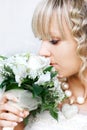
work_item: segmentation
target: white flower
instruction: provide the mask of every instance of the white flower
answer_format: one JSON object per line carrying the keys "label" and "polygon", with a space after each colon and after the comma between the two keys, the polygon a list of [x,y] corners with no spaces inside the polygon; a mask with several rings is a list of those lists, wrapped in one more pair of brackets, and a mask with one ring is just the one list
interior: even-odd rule
{"label": "white flower", "polygon": [[60,87],[58,79],[56,76],[54,79],[54,87],[57,88],[58,88],[59,85]]}
{"label": "white flower", "polygon": [[28,76],[29,78],[34,79],[38,76],[38,71],[36,71],[30,70]]}
{"label": "white flower", "polygon": [[47,74],[42,73],[44,74],[41,74],[37,82],[35,83],[38,84],[42,84],[51,80],[50,72],[45,73]]}
{"label": "white flower", "polygon": [[20,87],[21,82],[24,77],[25,79],[28,74],[28,67],[27,63],[28,57],[27,59],[26,55],[14,55],[16,56],[12,56],[5,60],[5,66],[9,66],[12,70],[15,76],[15,79],[16,81],[19,85]]}
{"label": "white flower", "polygon": [[35,55],[31,54],[28,61],[28,69],[30,70],[29,73],[29,78],[30,76],[33,80],[34,79],[39,75],[42,73],[44,67],[45,67],[49,66],[50,62],[51,61],[47,58]]}
{"label": "white flower", "polygon": [[21,76],[16,74],[15,77],[16,83],[17,81],[19,88],[22,82],[22,78],[20,77]]}
{"label": "white flower", "polygon": [[36,71],[34,70],[38,70],[44,67],[49,65],[50,64],[50,60],[47,58],[39,56],[33,55],[31,55],[28,62],[28,66],[30,69],[31,70]]}
{"label": "white flower", "polygon": [[19,64],[21,65],[13,66],[13,70],[12,68],[14,75],[15,73],[15,78],[16,82],[20,84],[23,78],[27,78],[26,77],[28,74],[28,70],[26,66],[27,65]]}
{"label": "white flower", "polygon": [[59,100],[56,100],[57,105],[58,104],[65,98],[65,94],[61,88],[60,82],[59,81],[57,77],[54,77],[53,83],[54,81],[54,88],[53,86],[52,90],[56,90],[56,92],[59,98],[57,99]]}

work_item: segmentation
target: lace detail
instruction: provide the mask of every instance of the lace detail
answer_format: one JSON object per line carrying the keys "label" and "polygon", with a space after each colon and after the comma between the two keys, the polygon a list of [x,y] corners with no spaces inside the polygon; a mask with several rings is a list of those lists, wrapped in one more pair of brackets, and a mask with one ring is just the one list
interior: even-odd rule
{"label": "lace detail", "polygon": [[66,119],[62,113],[60,111],[59,114],[59,120],[57,121],[50,116],[49,112],[45,111],[45,112],[38,114],[36,118],[35,119],[31,119],[31,120],[25,128],[24,130],[84,130],[82,129],[87,130],[87,114],[86,116],[81,114],[77,114],[73,117],[69,119]]}

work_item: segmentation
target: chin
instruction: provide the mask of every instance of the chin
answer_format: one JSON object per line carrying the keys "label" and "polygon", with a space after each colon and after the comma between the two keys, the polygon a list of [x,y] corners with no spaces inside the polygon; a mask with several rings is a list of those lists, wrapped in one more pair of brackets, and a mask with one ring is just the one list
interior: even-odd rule
{"label": "chin", "polygon": [[57,70],[59,73],[58,74],[58,78],[68,78],[69,76],[63,73],[61,73]]}

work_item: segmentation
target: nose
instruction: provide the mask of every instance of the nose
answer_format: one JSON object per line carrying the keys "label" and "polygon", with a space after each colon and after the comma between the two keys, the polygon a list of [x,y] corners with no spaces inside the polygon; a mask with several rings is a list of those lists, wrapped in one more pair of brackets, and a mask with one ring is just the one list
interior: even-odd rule
{"label": "nose", "polygon": [[42,42],[39,52],[40,57],[41,56],[50,57],[51,54],[49,49],[48,44],[45,40],[44,42]]}

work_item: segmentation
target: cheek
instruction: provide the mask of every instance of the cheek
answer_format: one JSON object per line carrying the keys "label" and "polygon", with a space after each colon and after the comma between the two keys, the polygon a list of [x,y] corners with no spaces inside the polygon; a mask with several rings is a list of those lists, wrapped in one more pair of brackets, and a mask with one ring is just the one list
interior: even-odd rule
{"label": "cheek", "polygon": [[64,59],[64,63],[63,61],[60,67],[60,73],[62,73],[62,75],[67,76],[67,77],[73,75],[77,73],[79,73],[81,65],[81,60],[77,58],[75,59],[67,60],[66,62]]}
{"label": "cheek", "polygon": [[79,58],[78,57],[76,53],[76,48],[74,46],[67,44],[62,44],[58,47],[56,47],[54,52],[56,53],[54,53],[55,55],[55,56],[59,61],[65,63],[63,62],[67,63],[70,62],[74,62],[78,61]]}
{"label": "cheek", "polygon": [[54,57],[56,57],[56,61],[58,64],[57,68],[56,68],[59,72],[60,74],[66,77],[66,76],[70,76],[79,72],[81,66],[81,62],[80,58],[76,55],[75,50],[70,51],[72,50],[68,50],[68,48],[66,49],[59,51],[61,50],[57,51],[59,50],[54,51],[56,52]]}

